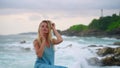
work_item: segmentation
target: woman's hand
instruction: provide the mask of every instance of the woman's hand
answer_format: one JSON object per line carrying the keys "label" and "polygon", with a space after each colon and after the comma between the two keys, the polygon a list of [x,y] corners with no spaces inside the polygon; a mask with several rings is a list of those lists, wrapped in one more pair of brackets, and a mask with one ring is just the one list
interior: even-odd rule
{"label": "woman's hand", "polygon": [[51,28],[54,29],[55,29],[55,23],[51,23]]}
{"label": "woman's hand", "polygon": [[43,32],[44,31],[40,30],[40,37],[44,42],[46,40],[43,34]]}
{"label": "woman's hand", "polygon": [[57,38],[58,39],[55,39],[51,42],[54,44],[58,44],[62,42],[63,40],[61,36],[58,32],[55,27],[55,24],[53,23],[51,23],[51,27],[54,33]]}

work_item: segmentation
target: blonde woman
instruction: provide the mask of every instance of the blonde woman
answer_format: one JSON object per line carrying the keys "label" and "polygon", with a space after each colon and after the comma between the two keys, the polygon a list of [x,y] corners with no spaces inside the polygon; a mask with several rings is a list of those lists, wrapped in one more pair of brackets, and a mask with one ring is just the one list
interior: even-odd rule
{"label": "blonde woman", "polygon": [[[37,60],[36,60],[34,68],[65,68],[67,67],[59,66],[55,66],[54,63],[54,45],[57,44],[61,43],[63,40],[61,36],[57,31],[55,27],[55,24],[54,23],[50,23],[52,22],[48,20],[43,20],[40,24],[38,30],[38,38],[34,40],[34,43],[33,41],[35,50],[37,56]],[[51,31],[52,29],[54,33],[57,38],[58,39],[52,39],[52,36]]]}

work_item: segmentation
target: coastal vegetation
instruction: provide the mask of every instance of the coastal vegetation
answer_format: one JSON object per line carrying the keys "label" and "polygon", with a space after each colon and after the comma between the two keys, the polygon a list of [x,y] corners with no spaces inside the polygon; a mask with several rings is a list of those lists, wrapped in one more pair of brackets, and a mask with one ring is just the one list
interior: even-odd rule
{"label": "coastal vegetation", "polygon": [[110,16],[101,17],[98,19],[93,19],[89,25],[78,24],[76,25],[71,26],[70,28],[66,30],[61,32],[63,35],[74,36],[118,36],[116,37],[120,38],[120,15],[112,14],[114,15]]}
{"label": "coastal vegetation", "polygon": [[120,16],[119,16],[115,14],[111,15],[113,16],[100,17],[99,19],[93,19],[91,22],[88,26],[86,25],[80,24],[71,26],[68,30],[82,31],[90,29],[93,29],[105,31],[111,31],[115,29],[120,28]]}

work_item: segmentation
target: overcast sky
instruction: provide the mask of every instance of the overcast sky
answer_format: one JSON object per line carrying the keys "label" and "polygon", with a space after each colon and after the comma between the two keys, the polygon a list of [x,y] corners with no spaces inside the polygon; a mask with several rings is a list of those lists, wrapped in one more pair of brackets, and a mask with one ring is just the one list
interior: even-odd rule
{"label": "overcast sky", "polygon": [[77,24],[83,24],[88,25],[91,21],[91,20],[95,18],[99,18],[101,15],[101,11],[99,10],[103,9],[103,16],[105,16],[110,15],[110,16],[114,13],[119,14],[120,8],[120,0],[0,0],[0,34],[4,35],[9,34],[14,34],[24,32],[37,32],[39,23],[43,20],[46,19],[48,19],[52,21],[56,24],[56,28],[61,30],[65,30],[69,28],[71,26]]}

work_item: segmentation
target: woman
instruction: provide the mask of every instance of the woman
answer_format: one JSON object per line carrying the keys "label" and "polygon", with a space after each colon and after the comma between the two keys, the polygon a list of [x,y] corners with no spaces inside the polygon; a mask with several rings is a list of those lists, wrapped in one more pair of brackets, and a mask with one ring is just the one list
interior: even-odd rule
{"label": "woman", "polygon": [[[54,63],[54,45],[57,44],[61,43],[63,40],[61,36],[57,31],[55,27],[55,24],[54,23],[50,23],[52,22],[48,20],[43,20],[40,24],[38,30],[38,38],[34,40],[33,44],[34,43],[35,52],[36,50],[37,59],[35,63],[35,64],[34,68],[65,68],[67,67],[59,66],[55,66]],[[58,39],[52,39],[52,36],[51,31],[52,29],[54,33],[57,38]]]}

